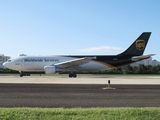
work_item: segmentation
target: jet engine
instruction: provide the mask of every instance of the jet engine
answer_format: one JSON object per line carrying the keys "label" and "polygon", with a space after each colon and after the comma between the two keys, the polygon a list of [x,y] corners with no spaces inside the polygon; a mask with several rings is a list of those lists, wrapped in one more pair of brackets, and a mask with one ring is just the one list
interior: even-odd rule
{"label": "jet engine", "polygon": [[57,72],[61,72],[62,70],[63,69],[53,66],[45,66],[44,69],[45,73],[48,74],[55,74]]}
{"label": "jet engine", "polygon": [[45,66],[44,69],[45,73],[48,74],[55,74],[56,73],[56,69],[55,66]]}

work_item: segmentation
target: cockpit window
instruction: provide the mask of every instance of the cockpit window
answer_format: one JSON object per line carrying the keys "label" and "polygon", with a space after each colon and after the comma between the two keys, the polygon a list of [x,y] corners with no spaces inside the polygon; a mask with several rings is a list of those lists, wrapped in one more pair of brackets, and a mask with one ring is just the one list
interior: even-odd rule
{"label": "cockpit window", "polygon": [[8,60],[8,62],[11,62],[11,60]]}

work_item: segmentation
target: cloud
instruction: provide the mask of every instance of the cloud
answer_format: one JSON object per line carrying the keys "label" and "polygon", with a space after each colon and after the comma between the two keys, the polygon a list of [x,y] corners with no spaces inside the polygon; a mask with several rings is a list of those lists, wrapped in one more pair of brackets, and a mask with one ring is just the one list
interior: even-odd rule
{"label": "cloud", "polygon": [[100,46],[98,47],[93,47],[77,50],[80,52],[88,53],[97,52],[120,52],[124,51],[124,49],[120,47],[104,46]]}

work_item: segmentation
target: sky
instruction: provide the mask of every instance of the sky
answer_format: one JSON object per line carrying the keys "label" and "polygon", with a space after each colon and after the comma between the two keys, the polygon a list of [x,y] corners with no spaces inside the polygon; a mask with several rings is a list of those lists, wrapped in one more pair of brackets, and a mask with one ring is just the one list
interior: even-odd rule
{"label": "sky", "polygon": [[0,54],[3,54],[7,56],[16,57],[20,54],[35,55],[77,55],[114,55],[118,54],[122,52],[130,46],[138,37],[142,32],[152,32],[144,54],[157,54],[152,58],[160,61],[160,39],[160,1],[158,0],[116,0],[0,0]]}

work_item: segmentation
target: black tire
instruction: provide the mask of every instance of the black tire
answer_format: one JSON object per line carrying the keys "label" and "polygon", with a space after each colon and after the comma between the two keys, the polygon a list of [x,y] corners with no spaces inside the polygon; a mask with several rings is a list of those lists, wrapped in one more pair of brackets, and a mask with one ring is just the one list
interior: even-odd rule
{"label": "black tire", "polygon": [[28,76],[30,76],[30,74],[25,74]]}
{"label": "black tire", "polygon": [[69,76],[71,78],[74,76],[70,73]]}
{"label": "black tire", "polygon": [[76,78],[78,76],[75,74],[73,74],[73,77]]}
{"label": "black tire", "polygon": [[21,75],[20,73],[20,77],[23,77],[22,73]]}

